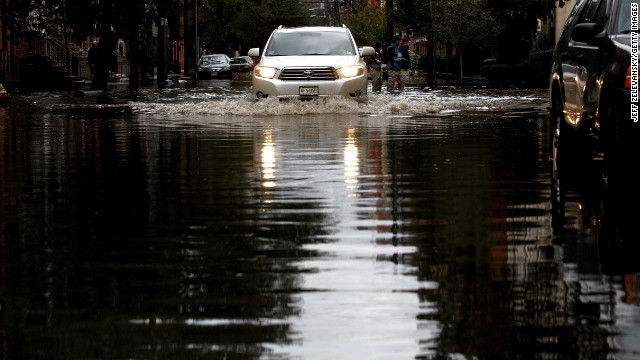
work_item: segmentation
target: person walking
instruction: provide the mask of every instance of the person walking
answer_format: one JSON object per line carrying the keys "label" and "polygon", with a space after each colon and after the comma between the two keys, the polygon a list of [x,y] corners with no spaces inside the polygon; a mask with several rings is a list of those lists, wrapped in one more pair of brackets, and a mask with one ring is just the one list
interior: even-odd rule
{"label": "person walking", "polygon": [[371,77],[372,85],[372,92],[380,92],[382,88],[382,70],[381,66],[382,62],[382,53],[381,42],[377,41],[374,46],[375,51],[375,55],[366,60],[367,63],[368,71]]}
{"label": "person walking", "polygon": [[401,76],[403,79],[403,84],[406,84],[410,76],[413,72],[411,60],[411,51],[409,50],[410,44],[410,40],[400,40],[400,50],[403,56],[402,67],[401,72]]}
{"label": "person walking", "polygon": [[405,86],[405,79],[402,75],[402,71],[404,62],[408,62],[410,67],[410,61],[407,49],[401,46],[401,38],[398,36],[394,36],[393,42],[386,50],[388,74],[387,85],[387,92],[393,92],[397,81],[397,91],[403,91]]}
{"label": "person walking", "polygon": [[90,67],[91,73],[91,80],[93,80],[95,75],[95,68],[97,60],[98,54],[97,42],[93,41],[91,49],[89,49],[87,57],[88,57],[88,62]]}
{"label": "person walking", "polygon": [[409,39],[405,39],[402,44],[406,48],[409,55],[410,60],[409,63],[409,75],[412,76],[415,74],[416,64],[415,65],[414,53],[411,49],[411,40]]}

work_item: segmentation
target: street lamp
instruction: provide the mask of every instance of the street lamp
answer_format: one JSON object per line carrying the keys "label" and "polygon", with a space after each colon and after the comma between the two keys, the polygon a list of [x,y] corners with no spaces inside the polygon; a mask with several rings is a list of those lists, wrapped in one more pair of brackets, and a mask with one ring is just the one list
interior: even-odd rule
{"label": "street lamp", "polygon": [[195,45],[196,53],[196,72],[195,76],[196,80],[198,80],[198,76],[197,65],[199,63],[200,55],[199,45],[198,28],[198,0],[195,0],[195,37],[196,47]]}
{"label": "street lamp", "polygon": [[66,78],[68,85],[68,90],[70,94],[71,90],[71,85],[69,56],[68,41],[67,18],[67,14],[66,1],[64,0],[62,1],[63,9],[63,18],[62,18],[64,34],[65,57],[66,69]]}

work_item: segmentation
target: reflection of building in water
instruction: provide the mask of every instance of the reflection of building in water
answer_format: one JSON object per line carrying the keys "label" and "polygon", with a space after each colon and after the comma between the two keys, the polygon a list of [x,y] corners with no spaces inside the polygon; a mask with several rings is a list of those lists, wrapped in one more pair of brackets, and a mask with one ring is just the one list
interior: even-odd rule
{"label": "reflection of building in water", "polygon": [[640,274],[625,274],[624,278],[626,297],[623,299],[629,304],[636,304],[636,305],[640,304]]}
{"label": "reflection of building in water", "polygon": [[[5,294],[7,281],[6,277],[7,271],[7,264],[6,260],[7,250],[7,246],[10,234],[18,223],[18,219],[15,213],[7,210],[17,208],[18,202],[17,197],[9,196],[4,196],[0,204],[0,298],[7,299]],[[0,156],[0,194],[15,194],[18,183],[18,156]],[[9,347],[7,329],[1,321],[0,324],[0,353],[7,354]],[[4,121],[0,129],[0,133],[3,132],[10,134],[18,133],[18,130],[14,128],[16,122],[10,121]],[[0,137],[0,149],[8,149],[12,146],[11,142],[12,138],[3,134]],[[6,109],[0,109],[0,116],[6,116]]]}
{"label": "reflection of building in water", "polygon": [[[582,359],[611,358],[623,349],[629,349],[630,335],[638,326],[638,310],[633,310],[634,292],[633,275],[610,277],[601,273],[598,249],[598,232],[594,227],[599,221],[573,214],[581,223],[571,225],[560,243],[551,233],[548,197],[543,191],[536,193],[530,189],[511,189],[504,186],[506,177],[529,179],[532,175],[520,169],[520,159],[505,158],[505,152],[498,146],[478,147],[471,143],[486,134],[458,135],[431,141],[400,136],[387,144],[391,169],[386,173],[400,177],[402,186],[400,217],[403,227],[420,249],[415,258],[419,265],[419,277],[439,282],[439,288],[422,290],[417,294],[423,303],[435,302],[438,309],[426,308],[419,318],[438,322],[442,328],[441,337],[430,343],[424,340],[426,350],[434,349],[445,358],[450,354],[460,354],[460,358],[525,358],[548,359],[571,358]],[[540,145],[523,141],[518,145],[523,152],[538,156]],[[395,169],[394,148],[405,146],[400,164],[414,169]],[[498,138],[515,140],[512,132],[501,134]],[[463,166],[470,160],[476,166]],[[411,189],[412,181],[418,185]]]}
{"label": "reflection of building in water", "polygon": [[396,192],[397,188],[395,181],[395,174],[391,173],[391,169],[389,164],[393,161],[389,157],[388,142],[379,140],[388,136],[384,127],[370,127],[366,137],[368,141],[362,145],[363,158],[367,159],[365,163],[359,164],[362,171],[370,180],[360,186],[373,193],[370,197],[375,199],[375,206],[366,208],[367,212],[364,216],[369,219],[374,220],[376,234],[376,241],[379,245],[390,244],[397,245],[397,217],[399,205]]}
{"label": "reflection of building in water", "polygon": [[554,250],[551,244],[551,235],[548,228],[544,227],[523,226],[519,224],[545,224],[547,217],[544,211],[545,204],[528,204],[521,206],[511,206],[513,213],[525,212],[529,214],[537,209],[540,216],[511,216],[506,219],[505,229],[507,234],[506,245],[506,263],[502,264],[508,275],[507,281],[510,281],[512,296],[511,307],[516,323],[531,328],[551,328],[566,325],[567,291],[563,280],[557,272],[553,254]]}
{"label": "reflection of building in water", "polygon": [[[603,233],[602,209],[599,205],[572,202],[565,204],[564,230],[558,238],[558,244],[551,244],[552,234],[548,233],[547,228],[524,234],[510,233],[508,267],[512,292],[511,311],[517,326],[515,333],[527,343],[520,344],[535,350],[543,358],[557,358],[557,354],[576,354],[577,358],[606,358],[617,352],[616,358],[626,359],[625,354],[620,353],[621,348],[627,353],[636,346],[631,344],[638,340],[632,318],[637,318],[638,309],[629,305],[638,305],[639,274],[610,275],[603,273],[602,252]],[[509,222],[549,223],[542,218],[530,218],[526,219],[508,218]],[[543,203],[539,210],[546,209]]]}

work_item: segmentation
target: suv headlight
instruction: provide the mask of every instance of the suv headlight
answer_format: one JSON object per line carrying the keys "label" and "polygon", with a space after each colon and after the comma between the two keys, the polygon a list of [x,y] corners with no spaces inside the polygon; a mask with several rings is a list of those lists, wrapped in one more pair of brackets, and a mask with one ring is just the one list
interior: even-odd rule
{"label": "suv headlight", "polygon": [[271,79],[276,75],[277,69],[272,67],[261,66],[254,68],[254,72],[256,76],[264,78]]}
{"label": "suv headlight", "polygon": [[340,68],[340,71],[345,78],[349,78],[359,76],[363,74],[364,74],[364,69],[362,66],[354,65],[353,66],[349,66]]}

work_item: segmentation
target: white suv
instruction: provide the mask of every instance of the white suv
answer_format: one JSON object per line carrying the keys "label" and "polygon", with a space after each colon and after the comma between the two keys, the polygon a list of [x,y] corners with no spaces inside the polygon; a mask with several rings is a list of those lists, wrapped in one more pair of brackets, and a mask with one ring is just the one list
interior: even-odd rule
{"label": "white suv", "polygon": [[[365,99],[367,95],[367,72],[363,56],[374,56],[376,51],[371,47],[364,47],[360,52],[349,30],[345,27],[311,27],[285,28],[281,26],[270,35],[266,48],[254,70],[252,79],[253,95],[258,99],[268,97],[310,99],[318,97],[337,95],[348,98]],[[260,48],[251,48],[247,54],[252,57],[260,57]]]}

